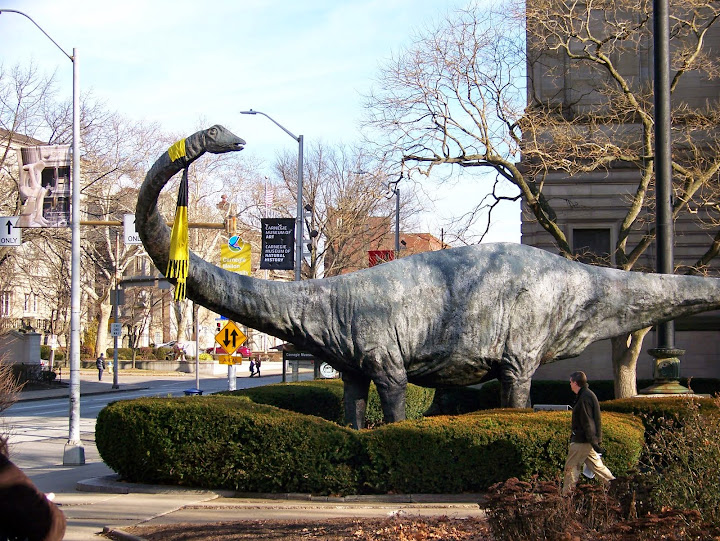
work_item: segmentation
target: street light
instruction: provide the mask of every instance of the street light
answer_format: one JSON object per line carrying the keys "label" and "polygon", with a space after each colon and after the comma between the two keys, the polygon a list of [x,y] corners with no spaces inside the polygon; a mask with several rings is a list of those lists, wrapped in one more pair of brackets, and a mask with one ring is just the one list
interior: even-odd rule
{"label": "street light", "polygon": [[388,183],[388,188],[391,194],[395,195],[396,199],[395,216],[395,258],[399,258],[400,248],[400,192],[398,186],[403,177],[402,173],[397,180]]}
{"label": "street light", "polygon": [[73,133],[72,150],[73,156],[72,171],[71,256],[71,324],[70,347],[70,397],[69,420],[69,437],[64,449],[63,461],[64,465],[85,465],[85,455],[80,436],[80,343],[79,335],[80,311],[80,221],[79,206],[80,184],[80,160],[79,93],[78,56],[77,49],[73,47],[73,54],[69,55],[29,15],[17,10],[0,8],[0,13],[14,13],[24,16],[34,24],[73,64]]}
{"label": "street light", "polygon": [[295,231],[295,281],[301,281],[301,269],[303,253],[303,155],[303,135],[296,136],[283,126],[268,115],[262,112],[251,110],[245,111],[241,111],[241,114],[248,114],[253,115],[260,114],[267,118],[298,142],[299,146],[298,157],[298,175],[297,198],[296,224]]}
{"label": "street light", "polygon": [[[653,0],[654,92],[654,148],[656,180],[656,210],[655,219],[656,239],[656,271],[660,274],[674,274],[674,251],[672,171],[671,107],[670,21],[669,0]],[[654,381],[651,386],[640,391],[641,394],[685,394],[692,392],[679,384],[680,370],[680,357],[685,351],[675,347],[675,322],[671,320],[657,325],[657,346],[648,352],[655,358],[653,374]]]}

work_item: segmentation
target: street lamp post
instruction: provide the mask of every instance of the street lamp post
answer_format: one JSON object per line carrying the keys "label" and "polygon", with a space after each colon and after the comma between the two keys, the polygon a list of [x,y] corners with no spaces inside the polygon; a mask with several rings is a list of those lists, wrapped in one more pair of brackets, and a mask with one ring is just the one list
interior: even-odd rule
{"label": "street lamp post", "polygon": [[0,8],[0,13],[14,13],[24,16],[36,26],[73,64],[73,116],[72,167],[71,256],[71,318],[70,353],[70,396],[69,419],[69,437],[64,449],[63,465],[85,465],[85,455],[80,436],[80,345],[79,333],[80,313],[80,280],[79,276],[80,262],[80,219],[79,206],[80,184],[80,147],[78,53],[76,48],[73,48],[73,55],[69,55],[29,15],[17,10]]}
{"label": "street lamp post", "polygon": [[241,114],[247,114],[254,115],[259,114],[265,116],[286,133],[299,143],[298,155],[298,168],[297,205],[295,235],[295,281],[301,281],[301,274],[303,251],[303,141],[304,143],[303,135],[296,136],[291,132],[267,114],[262,112],[251,109],[247,111],[241,111]]}
{"label": "street lamp post", "polygon": [[394,242],[395,258],[399,258],[400,248],[400,199],[399,182],[403,177],[402,175],[396,180],[388,183],[388,188],[391,195],[395,195],[396,200],[395,211],[395,237]]}
{"label": "street lamp post", "polygon": [[[674,238],[672,208],[672,167],[670,61],[670,20],[668,0],[653,0],[654,87],[655,146],[656,204],[655,228],[656,232],[656,272],[663,274],[674,274]],[[657,347],[648,351],[655,359],[653,385],[641,391],[641,394],[685,394],[691,391],[679,384],[680,370],[680,357],[685,351],[675,347],[675,332],[673,320],[657,325]]]}

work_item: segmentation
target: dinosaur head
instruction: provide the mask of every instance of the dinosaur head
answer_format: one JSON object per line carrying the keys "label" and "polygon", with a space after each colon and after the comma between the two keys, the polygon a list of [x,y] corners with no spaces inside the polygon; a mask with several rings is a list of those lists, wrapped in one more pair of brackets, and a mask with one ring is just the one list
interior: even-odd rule
{"label": "dinosaur head", "polygon": [[210,128],[201,132],[203,141],[203,146],[207,152],[218,154],[230,152],[239,151],[243,149],[246,143],[242,138],[238,137],[221,125],[215,125]]}

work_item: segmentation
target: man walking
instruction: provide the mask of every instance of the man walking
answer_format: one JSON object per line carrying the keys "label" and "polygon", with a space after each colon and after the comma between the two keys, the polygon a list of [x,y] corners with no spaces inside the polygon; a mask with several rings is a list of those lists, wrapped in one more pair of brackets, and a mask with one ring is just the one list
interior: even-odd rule
{"label": "man walking", "polygon": [[570,387],[577,396],[572,412],[572,433],[569,447],[569,451],[564,470],[564,480],[562,493],[565,497],[573,490],[578,480],[582,465],[586,464],[593,473],[601,479],[608,482],[615,478],[608,468],[604,465],[600,456],[605,450],[601,447],[602,439],[601,414],[598,400],[596,396],[588,387],[587,378],[584,372],[578,371],[570,375]]}
{"label": "man walking", "polygon": [[96,365],[98,372],[98,380],[101,381],[102,379],[103,372],[105,368],[105,364],[104,353],[101,353],[99,357],[96,360]]}

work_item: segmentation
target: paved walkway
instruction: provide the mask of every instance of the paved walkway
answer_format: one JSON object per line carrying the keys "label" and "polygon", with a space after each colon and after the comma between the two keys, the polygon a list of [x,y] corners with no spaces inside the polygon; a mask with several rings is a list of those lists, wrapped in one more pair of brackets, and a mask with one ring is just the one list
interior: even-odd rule
{"label": "paved walkway", "polygon": [[[110,530],[123,532],[123,528],[141,524],[211,523],[227,521],[300,519],[309,520],[338,517],[383,517],[396,513],[412,515],[464,517],[485,515],[478,505],[480,495],[410,495],[364,496],[340,498],[312,497],[306,494],[262,495],[246,495],[223,491],[196,490],[174,487],[124,483],[103,463],[92,440],[83,434],[86,464],[82,466],[65,466],[60,463],[66,438],[44,440],[42,445],[18,444],[17,453],[32,461],[33,467],[29,475],[40,490],[53,493],[68,522],[65,539],[69,541],[99,540],[98,533]],[[120,389],[112,389],[112,374],[106,373],[101,383],[96,380],[97,371],[83,370],[81,374],[81,395],[104,393],[121,393],[147,386],[147,381],[154,377],[168,378],[167,372],[158,377],[153,374],[133,376],[125,375]],[[68,388],[61,389],[25,391],[21,393],[20,401],[68,397]],[[264,375],[281,374],[281,368],[268,363]],[[176,375],[194,383],[194,376],[189,374]]]}

